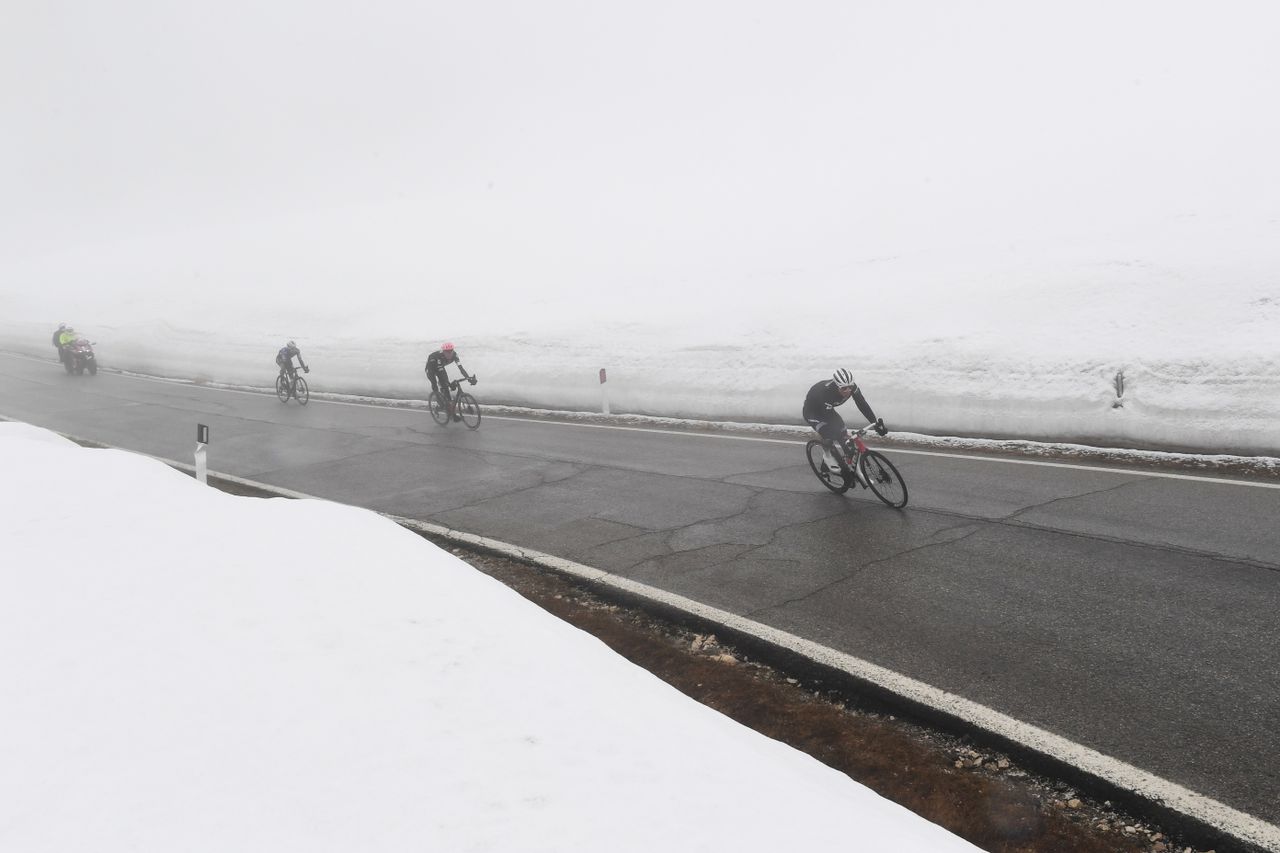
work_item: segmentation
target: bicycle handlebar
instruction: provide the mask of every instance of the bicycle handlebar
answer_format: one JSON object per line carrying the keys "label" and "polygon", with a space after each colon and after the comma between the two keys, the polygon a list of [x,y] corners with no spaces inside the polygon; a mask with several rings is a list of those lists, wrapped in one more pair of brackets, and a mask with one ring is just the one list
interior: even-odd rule
{"label": "bicycle handlebar", "polygon": [[850,429],[849,432],[860,437],[864,436],[868,430],[875,430],[876,427],[883,424],[883,419],[880,418],[876,421],[870,422],[864,426],[854,430]]}

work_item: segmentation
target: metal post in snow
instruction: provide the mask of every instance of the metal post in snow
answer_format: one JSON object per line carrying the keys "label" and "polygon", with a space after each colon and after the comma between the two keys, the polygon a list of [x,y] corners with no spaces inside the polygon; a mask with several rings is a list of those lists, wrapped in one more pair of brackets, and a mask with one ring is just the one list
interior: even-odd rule
{"label": "metal post in snow", "polygon": [[605,367],[599,370],[599,380],[602,392],[602,413],[606,415],[610,415],[610,408],[607,384],[607,376]]}
{"label": "metal post in snow", "polygon": [[207,473],[206,450],[209,439],[209,429],[207,425],[197,424],[197,446],[195,450],[195,456],[196,478],[199,483],[207,485]]}

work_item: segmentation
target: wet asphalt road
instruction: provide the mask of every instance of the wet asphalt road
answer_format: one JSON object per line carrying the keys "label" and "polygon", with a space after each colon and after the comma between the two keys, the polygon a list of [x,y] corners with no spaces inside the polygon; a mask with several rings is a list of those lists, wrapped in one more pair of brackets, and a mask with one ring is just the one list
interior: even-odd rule
{"label": "wet asphalt road", "polygon": [[477,432],[435,426],[425,412],[313,402],[304,409],[270,397],[118,376],[67,377],[56,363],[0,355],[0,414],[102,442],[190,463],[197,421],[211,425],[210,469],[403,516],[419,518],[569,558],[743,615],[884,666],[1044,728],[1273,823],[1280,817],[1280,489],[889,451],[911,489],[911,505],[902,513],[886,508],[866,492],[840,497],[824,491],[808,470],[801,444],[614,429],[488,417]]}

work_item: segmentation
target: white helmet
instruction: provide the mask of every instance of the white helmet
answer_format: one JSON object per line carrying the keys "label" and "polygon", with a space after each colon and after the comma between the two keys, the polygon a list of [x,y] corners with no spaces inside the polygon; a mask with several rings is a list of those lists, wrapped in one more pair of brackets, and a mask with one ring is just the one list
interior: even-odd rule
{"label": "white helmet", "polygon": [[855,385],[851,372],[843,367],[834,371],[832,378],[833,382],[839,387],[847,387]]}

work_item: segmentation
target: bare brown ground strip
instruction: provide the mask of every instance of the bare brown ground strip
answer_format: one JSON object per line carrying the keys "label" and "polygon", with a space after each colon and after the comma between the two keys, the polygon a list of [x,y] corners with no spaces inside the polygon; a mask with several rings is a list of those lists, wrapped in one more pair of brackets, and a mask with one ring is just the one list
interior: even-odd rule
{"label": "bare brown ground strip", "polygon": [[984,849],[1001,853],[1155,853],[1200,851],[1158,828],[1077,793],[1064,783],[1026,772],[1009,758],[891,714],[850,706],[841,696],[818,685],[806,685],[717,641],[645,612],[613,603],[561,576],[518,562],[445,545],[456,555],[559,618],[599,638],[620,655],[651,672],[694,699],[763,734],[793,746]]}

